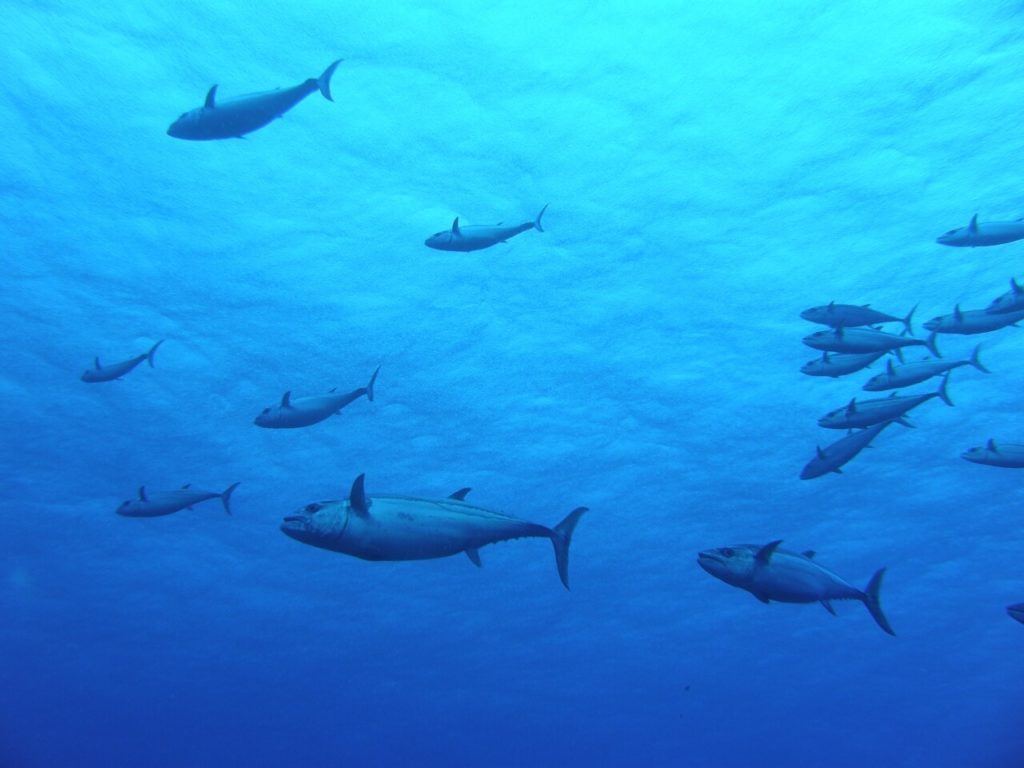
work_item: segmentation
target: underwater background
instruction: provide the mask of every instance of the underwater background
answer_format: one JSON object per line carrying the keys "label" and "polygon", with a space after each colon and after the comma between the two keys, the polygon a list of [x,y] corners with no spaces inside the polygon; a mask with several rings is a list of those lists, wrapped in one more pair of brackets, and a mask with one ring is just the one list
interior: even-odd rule
{"label": "underwater background", "polygon": [[[990,438],[1024,444],[1024,330],[938,339],[947,359],[966,359],[979,339],[989,375],[961,367],[949,379],[953,409],[934,399],[913,413],[914,430],[893,425],[839,475],[798,479],[816,449],[844,434],[816,427],[820,414],[844,405],[883,364],[839,380],[805,377],[804,308],[837,300],[904,316],[916,303],[915,326],[954,307],[983,308],[1019,275],[1023,243],[973,249],[944,248],[934,238],[954,226],[1022,217],[1024,18],[1019,2],[538,3],[162,3],[9,2],[0,107],[3,249],[0,487],[0,766],[410,765],[1022,766],[1024,630],[1004,609],[1022,600],[1022,473],[965,463],[959,453]],[[375,563],[301,545],[279,532],[281,519],[312,500],[341,498],[364,471],[369,491],[440,497],[470,485],[473,502],[551,526],[577,505],[590,507],[573,537],[570,593],[559,582],[549,542],[529,538],[483,548],[480,570],[464,558]],[[880,600],[898,636],[882,633],[861,604],[765,605],[701,571],[698,550],[780,539],[862,588],[876,568],[889,566]],[[168,125],[219,83],[218,99],[303,82],[340,57],[331,104],[316,94],[245,140],[187,142],[166,135]],[[260,430],[252,419],[289,389],[297,395],[360,388],[379,364],[376,394],[305,430]],[[530,222],[547,202],[543,228],[483,251],[449,254],[422,244],[459,215],[464,223]],[[216,499],[165,517],[133,520],[113,512],[140,487],[223,489],[237,481],[230,518]],[[156,360],[113,383],[84,384],[82,370],[143,353],[163,338]]]}

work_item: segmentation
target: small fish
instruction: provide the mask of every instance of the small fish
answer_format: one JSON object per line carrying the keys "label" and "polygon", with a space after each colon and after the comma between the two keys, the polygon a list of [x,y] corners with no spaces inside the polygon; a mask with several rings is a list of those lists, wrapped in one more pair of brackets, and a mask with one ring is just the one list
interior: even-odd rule
{"label": "small fish", "polygon": [[273,120],[282,116],[313,92],[319,90],[327,100],[333,101],[330,89],[330,80],[341,59],[329,65],[319,78],[311,78],[293,87],[246,95],[216,103],[217,84],[211,87],[202,106],[182,114],[167,130],[167,134],[176,138],[190,140],[210,140],[239,138],[268,124]]}
{"label": "small fish", "polygon": [[282,532],[302,543],[372,561],[402,561],[440,558],[464,552],[475,565],[481,566],[479,547],[515,538],[546,538],[552,542],[559,576],[564,586],[569,589],[569,549],[574,529],[587,508],[578,506],[553,528],[523,520],[509,514],[473,505],[464,500],[470,488],[460,489],[446,498],[441,499],[396,495],[366,495],[364,488],[365,475],[359,475],[353,484],[347,500],[334,500],[311,503],[285,518],[281,525]]}
{"label": "small fish", "polygon": [[894,393],[886,398],[858,401],[854,397],[845,407],[833,410],[821,417],[818,422],[820,427],[832,429],[850,429],[870,426],[889,421],[896,421],[905,425],[909,425],[904,418],[909,411],[933,398],[938,397],[951,407],[954,405],[948,395],[947,387],[949,374],[947,371],[937,392],[920,395],[906,396],[898,396]]}
{"label": "small fish", "polygon": [[989,246],[1012,242],[1024,238],[1024,219],[1007,222],[993,222],[979,223],[976,213],[966,227],[953,229],[938,237],[936,242],[944,245],[962,247]]}
{"label": "small fish", "polygon": [[856,354],[846,354],[823,352],[822,357],[807,362],[800,369],[802,373],[813,376],[826,376],[834,378],[864,369],[886,354],[886,351]]}
{"label": "small fish", "polygon": [[154,344],[147,353],[141,354],[128,360],[103,366],[98,356],[94,360],[94,367],[85,371],[80,378],[82,382],[91,383],[106,382],[119,379],[132,370],[145,360],[148,360],[150,367],[154,367],[154,354],[164,340],[162,339]]}
{"label": "small fish", "polygon": [[884,429],[893,422],[889,421],[860,430],[854,431],[823,449],[819,445],[816,450],[816,456],[801,470],[800,479],[813,479],[829,473],[842,473],[840,468],[853,459],[862,450]]}
{"label": "small fish", "polygon": [[460,226],[458,217],[456,217],[450,230],[435,233],[425,240],[425,246],[435,249],[450,251],[472,251],[490,247],[498,243],[502,243],[523,232],[533,229],[544,232],[540,222],[547,207],[546,203],[533,222],[526,222],[517,226],[487,225],[478,225]]}
{"label": "small fish", "polygon": [[827,325],[834,328],[845,327],[869,326],[887,322],[899,322],[903,324],[908,335],[913,333],[911,321],[917,306],[915,305],[905,317],[901,318],[872,309],[867,305],[836,304],[832,302],[828,305],[813,307],[799,313],[802,318],[815,323]]}
{"label": "small fish", "polygon": [[984,447],[974,447],[961,454],[962,458],[973,463],[1009,468],[1024,468],[1024,445],[1001,443],[997,445],[994,439],[989,439]]}
{"label": "small fish", "polygon": [[178,490],[152,493],[147,493],[144,486],[139,488],[139,499],[125,501],[117,508],[116,513],[123,516],[136,517],[154,517],[168,515],[212,498],[220,498],[228,515],[232,514],[229,504],[231,495],[240,483],[236,482],[221,493],[191,489],[189,484]]}
{"label": "small fish", "polygon": [[939,333],[970,335],[997,330],[1007,326],[1014,325],[1024,318],[1024,309],[999,313],[991,313],[984,310],[961,310],[958,303],[952,314],[935,317],[924,324],[925,328],[934,334]]}
{"label": "small fish", "polygon": [[909,346],[925,346],[936,357],[942,357],[935,345],[935,337],[933,333],[925,340],[917,339],[905,336],[899,336],[868,328],[851,328],[839,327],[831,330],[819,331],[804,337],[803,343],[813,348],[830,352],[856,353],[886,352]]}
{"label": "small fish", "polygon": [[762,602],[812,603],[819,601],[828,612],[835,615],[831,600],[855,599],[863,602],[878,625],[889,635],[896,635],[881,609],[879,593],[885,568],[877,570],[863,591],[857,589],[813,560],[815,554],[812,550],[798,553],[780,549],[781,541],[774,541],[766,545],[740,545],[699,552],[698,563],[705,571],[728,584],[748,591]]}
{"label": "small fish", "polygon": [[279,405],[265,408],[254,420],[255,425],[266,428],[296,428],[308,426],[320,422],[337,413],[348,404],[365,395],[370,402],[374,401],[374,384],[380,369],[379,365],[366,386],[347,393],[337,393],[333,390],[325,395],[304,397],[292,399],[290,391],[285,392]]}
{"label": "small fish", "polygon": [[1024,310],[1024,288],[1021,287],[1013,277],[1010,281],[1011,290],[994,299],[985,310],[988,313],[999,314],[1021,310]]}
{"label": "small fish", "polygon": [[981,362],[979,356],[981,345],[977,345],[974,350],[969,360],[964,360],[949,362],[929,360],[894,366],[891,360],[887,361],[886,371],[871,378],[862,388],[867,391],[881,391],[906,387],[969,364],[985,374],[991,373]]}
{"label": "small fish", "polygon": [[1007,607],[1007,612],[1009,616],[1022,623],[1024,623],[1024,602],[1019,604],[1011,605]]}

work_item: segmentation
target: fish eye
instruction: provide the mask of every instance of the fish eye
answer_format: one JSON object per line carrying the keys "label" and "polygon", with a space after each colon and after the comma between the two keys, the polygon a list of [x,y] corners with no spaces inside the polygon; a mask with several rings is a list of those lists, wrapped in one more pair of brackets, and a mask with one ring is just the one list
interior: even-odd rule
{"label": "fish eye", "polygon": [[322,505],[315,503],[309,503],[303,510],[308,513],[313,514],[320,510]]}
{"label": "fish eye", "polygon": [[721,549],[721,553],[727,557],[732,557],[735,553],[733,549],[728,547]]}

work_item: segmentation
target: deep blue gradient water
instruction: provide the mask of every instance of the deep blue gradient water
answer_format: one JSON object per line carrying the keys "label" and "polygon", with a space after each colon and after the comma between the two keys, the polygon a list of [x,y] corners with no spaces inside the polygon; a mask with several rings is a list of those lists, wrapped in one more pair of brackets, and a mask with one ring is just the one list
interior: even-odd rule
{"label": "deep blue gradient water", "polygon": [[[952,409],[933,399],[914,413],[915,430],[892,426],[841,474],[801,482],[800,468],[838,433],[818,429],[816,418],[848,401],[880,366],[838,381],[805,377],[802,309],[836,299],[925,320],[955,307],[982,308],[1021,273],[1022,243],[970,250],[940,247],[933,238],[979,212],[982,222],[1023,216],[1024,14],[1011,2],[681,3],[185,3],[13,3],[6,9],[0,113],[3,244],[0,494],[0,767],[383,765],[510,766],[1022,766],[1024,630],[1004,609],[1022,600],[1022,473],[967,464],[958,454],[991,438],[1024,444],[1024,332],[1012,327],[983,337],[988,376],[967,367],[951,375]],[[531,538],[483,548],[481,570],[464,558],[373,564],[299,544],[277,530],[282,518],[312,500],[342,498],[363,471],[369,492],[441,496],[471,485],[473,501],[551,526],[577,505],[590,507],[572,542],[572,592],[561,588],[548,542]],[[888,565],[881,601],[898,637],[884,635],[861,604],[765,605],[698,568],[699,549],[780,539],[860,586]],[[341,56],[330,104],[317,94],[248,139],[187,143],[164,133],[217,82],[220,98],[299,83]],[[280,397],[361,387],[378,364],[377,394],[306,430],[261,430],[251,420]],[[161,519],[128,519],[113,513],[138,487],[223,489],[239,480],[230,518],[215,500]],[[544,228],[475,254],[430,251],[422,240],[452,223],[528,222],[549,201]],[[84,384],[78,378],[94,359],[125,360],[165,338],[152,370],[144,364],[118,383]],[[978,338],[941,337],[946,357],[967,357]]]}

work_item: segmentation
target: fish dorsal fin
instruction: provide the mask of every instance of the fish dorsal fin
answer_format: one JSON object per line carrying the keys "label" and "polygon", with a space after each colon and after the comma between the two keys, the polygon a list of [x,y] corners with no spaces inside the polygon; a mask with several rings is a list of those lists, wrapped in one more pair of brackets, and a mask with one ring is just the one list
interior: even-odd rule
{"label": "fish dorsal fin", "polygon": [[802,553],[803,556],[809,559],[811,559],[815,557],[816,553],[814,550],[807,550],[803,552]]}
{"label": "fish dorsal fin", "polygon": [[891,358],[888,358],[886,367],[887,373],[890,377],[894,375],[894,366]]}
{"label": "fish dorsal fin", "polygon": [[972,234],[976,234],[978,231],[978,221],[977,223],[978,214],[976,213],[971,219],[968,226],[968,231]]}
{"label": "fish dorsal fin", "polygon": [[758,564],[763,566],[769,564],[771,556],[782,542],[782,540],[776,540],[765,545],[759,549],[755,556],[755,559]]}
{"label": "fish dorsal fin", "polygon": [[894,398],[897,396],[896,392],[891,392],[887,399],[891,399]]}
{"label": "fish dorsal fin", "polygon": [[471,491],[472,488],[466,487],[458,490],[450,494],[448,498],[457,500],[461,501],[465,499],[466,495]]}
{"label": "fish dorsal fin", "polygon": [[816,449],[817,458],[821,460],[826,460],[826,454],[824,450],[819,446],[817,446]]}
{"label": "fish dorsal fin", "polygon": [[204,105],[205,108],[211,109],[215,108],[215,99],[216,91],[218,86],[215,83],[210,89],[207,94]]}
{"label": "fish dorsal fin", "polygon": [[145,486],[140,486],[138,490],[139,498],[140,501],[147,502],[148,500],[145,489]]}
{"label": "fish dorsal fin", "polygon": [[180,490],[186,490],[190,488],[191,487],[191,483],[187,483],[183,485]]}
{"label": "fish dorsal fin", "polygon": [[844,331],[843,324],[840,322],[835,329],[835,335],[838,340],[842,340],[844,337]]}
{"label": "fish dorsal fin", "polygon": [[829,364],[831,359],[829,354],[826,350],[822,354],[822,359],[825,364]]}
{"label": "fish dorsal fin", "polygon": [[349,498],[350,508],[357,514],[363,517],[367,517],[369,509],[370,503],[365,493],[364,487],[365,473],[358,476],[353,483],[350,491]]}
{"label": "fish dorsal fin", "polygon": [[94,365],[96,370],[100,370],[101,368],[100,360],[98,356],[94,358]]}
{"label": "fish dorsal fin", "polygon": [[1014,278],[1011,277],[1010,282],[1012,292],[1016,295],[1019,295],[1024,292],[1024,288],[1021,287]]}
{"label": "fish dorsal fin", "polygon": [[954,316],[955,320],[959,323],[963,321],[963,314],[960,308],[960,304],[956,304],[954,310]]}
{"label": "fish dorsal fin", "polygon": [[856,400],[854,397],[849,403],[846,408],[846,414],[849,415],[855,414],[857,410],[856,407]]}
{"label": "fish dorsal fin", "polygon": [[464,550],[472,563],[478,567],[482,567],[482,562],[480,558],[479,550],[475,547],[471,547]]}
{"label": "fish dorsal fin", "polygon": [[990,438],[987,442],[986,446],[987,450],[993,453],[998,453],[998,449],[994,440],[994,439]]}
{"label": "fish dorsal fin", "polygon": [[290,391],[286,391],[283,395],[281,400],[280,407],[284,408],[288,408],[292,407],[290,403]]}
{"label": "fish dorsal fin", "polygon": [[824,599],[820,601],[822,605],[828,612],[834,616],[837,615],[831,603],[828,599]]}
{"label": "fish dorsal fin", "polygon": [[833,299],[828,305],[826,309],[827,309],[828,312],[833,312],[835,308],[835,303]]}
{"label": "fish dorsal fin", "polygon": [[461,233],[459,225],[459,217],[455,217],[451,229],[451,233],[456,236],[461,236]]}

